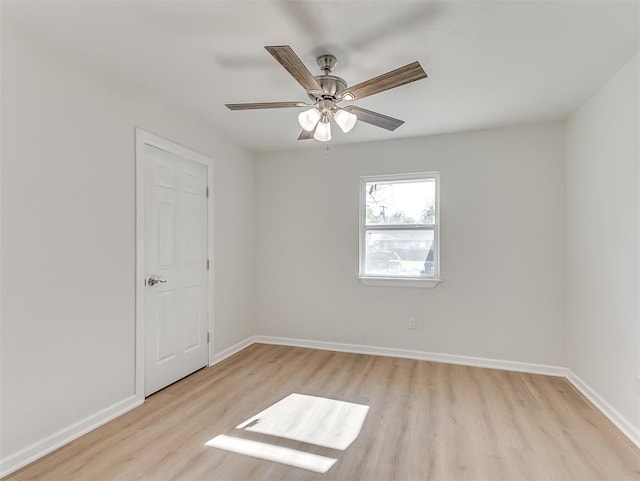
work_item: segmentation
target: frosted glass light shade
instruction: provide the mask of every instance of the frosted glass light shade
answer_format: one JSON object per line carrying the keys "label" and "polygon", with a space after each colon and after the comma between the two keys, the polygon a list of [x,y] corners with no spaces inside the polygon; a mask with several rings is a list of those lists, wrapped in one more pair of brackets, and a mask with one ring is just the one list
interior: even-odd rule
{"label": "frosted glass light shade", "polygon": [[334,114],[334,119],[343,132],[346,133],[350,131],[355,125],[357,120],[357,116],[352,113],[342,109],[339,109]]}
{"label": "frosted glass light shade", "polygon": [[331,131],[329,122],[328,117],[319,122],[315,130],[314,139],[325,142],[331,140]]}
{"label": "frosted glass light shade", "polygon": [[319,110],[315,108],[314,108],[301,112],[298,116],[298,122],[302,129],[309,132],[313,131],[321,117],[321,114]]}

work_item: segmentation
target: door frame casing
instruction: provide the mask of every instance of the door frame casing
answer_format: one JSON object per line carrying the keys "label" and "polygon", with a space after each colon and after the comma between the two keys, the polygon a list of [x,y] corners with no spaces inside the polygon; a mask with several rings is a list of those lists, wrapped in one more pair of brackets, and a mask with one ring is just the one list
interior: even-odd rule
{"label": "door frame casing", "polygon": [[135,128],[136,154],[136,262],[135,285],[135,370],[134,393],[137,400],[144,401],[145,395],[144,383],[145,371],[145,287],[144,282],[146,277],[145,266],[145,209],[146,205],[145,186],[146,177],[145,160],[145,147],[148,145],[207,166],[207,184],[208,188],[207,209],[207,257],[210,262],[207,272],[208,287],[207,300],[207,330],[210,335],[210,340],[207,347],[208,355],[208,366],[213,356],[214,320],[212,305],[214,305],[213,244],[213,172],[213,159],[205,155],[139,128]]}

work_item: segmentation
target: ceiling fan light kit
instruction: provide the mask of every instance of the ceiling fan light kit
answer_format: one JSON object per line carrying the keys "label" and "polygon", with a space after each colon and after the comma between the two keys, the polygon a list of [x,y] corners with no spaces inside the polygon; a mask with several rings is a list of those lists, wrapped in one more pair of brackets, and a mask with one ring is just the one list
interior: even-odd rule
{"label": "ceiling fan light kit", "polygon": [[317,108],[313,107],[312,109],[306,110],[302,112],[298,115],[298,120],[299,124],[303,130],[310,132],[314,130],[321,117],[321,112]]}
{"label": "ceiling fan light kit", "polygon": [[320,120],[315,128],[315,131],[313,137],[315,140],[326,142],[331,140],[331,131],[328,116],[324,114],[321,120]]}
{"label": "ceiling fan light kit", "polygon": [[312,107],[298,114],[298,123],[303,130],[298,139],[303,140],[312,138],[324,142],[331,140],[330,118],[332,118],[344,133],[351,131],[358,120],[391,131],[402,125],[404,121],[351,105],[341,108],[337,104],[342,101],[353,101],[427,77],[426,73],[417,61],[348,88],[344,79],[331,74],[337,62],[336,57],[329,54],[319,55],[316,60],[322,74],[314,77],[291,48],[286,46],[265,46],[266,50],[273,56],[306,91],[312,103],[296,102],[274,102],[225,104],[231,110],[246,110],[276,108],[289,108]]}
{"label": "ceiling fan light kit", "polygon": [[347,133],[352,130],[355,125],[357,121],[357,115],[354,114],[343,109],[338,109],[333,113],[334,119],[343,132]]}

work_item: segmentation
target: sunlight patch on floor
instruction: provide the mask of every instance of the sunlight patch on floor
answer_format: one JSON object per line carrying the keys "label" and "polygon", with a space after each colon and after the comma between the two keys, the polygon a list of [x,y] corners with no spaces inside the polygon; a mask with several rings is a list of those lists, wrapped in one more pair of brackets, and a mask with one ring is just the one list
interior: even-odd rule
{"label": "sunlight patch on floor", "polygon": [[[359,436],[370,406],[314,396],[293,393],[238,425],[236,429],[292,440],[343,451],[353,443]],[[271,444],[225,435],[218,435],[205,444],[209,446],[237,453],[301,468],[320,473],[325,473],[336,463],[336,459]]]}
{"label": "sunlight patch on floor", "polygon": [[339,450],[345,450],[358,437],[370,406],[319,397],[293,393],[241,424],[236,428],[269,435],[276,436]]}
{"label": "sunlight patch on floor", "polygon": [[214,447],[237,453],[292,466],[305,469],[319,473],[326,473],[335,463],[337,459],[323,456],[265,443],[224,435],[219,435],[207,442],[207,446]]}

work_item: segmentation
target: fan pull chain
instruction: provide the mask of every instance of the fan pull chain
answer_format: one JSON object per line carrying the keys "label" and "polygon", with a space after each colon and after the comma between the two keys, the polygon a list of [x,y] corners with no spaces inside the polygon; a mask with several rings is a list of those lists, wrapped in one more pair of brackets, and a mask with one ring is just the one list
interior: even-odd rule
{"label": "fan pull chain", "polygon": [[326,142],[325,145],[325,155],[324,157],[325,163],[328,162],[328,154],[330,149],[329,142]]}

